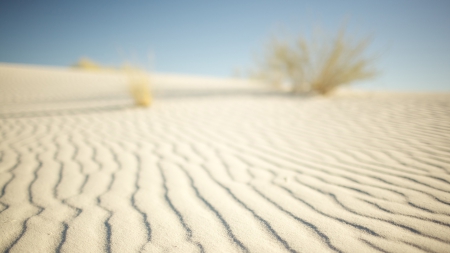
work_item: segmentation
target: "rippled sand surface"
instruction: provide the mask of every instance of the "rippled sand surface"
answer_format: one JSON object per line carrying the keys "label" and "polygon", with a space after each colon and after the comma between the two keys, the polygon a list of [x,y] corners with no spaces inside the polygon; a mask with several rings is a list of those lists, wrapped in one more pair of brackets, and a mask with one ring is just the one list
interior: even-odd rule
{"label": "rippled sand surface", "polygon": [[450,94],[347,94],[326,98],[299,98],[266,91],[254,86],[207,79],[193,79],[183,85],[177,85],[183,78],[159,76],[153,80],[156,85],[154,103],[150,108],[134,108],[126,90],[125,78],[117,74],[97,74],[63,70],[0,65],[0,225],[0,252],[355,252],[450,252]]}

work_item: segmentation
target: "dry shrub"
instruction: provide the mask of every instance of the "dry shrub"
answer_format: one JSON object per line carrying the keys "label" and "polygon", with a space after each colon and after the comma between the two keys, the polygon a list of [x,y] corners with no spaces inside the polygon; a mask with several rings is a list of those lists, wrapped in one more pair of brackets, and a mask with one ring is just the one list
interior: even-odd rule
{"label": "dry shrub", "polygon": [[111,72],[117,72],[122,73],[126,75],[129,81],[128,82],[130,92],[135,101],[136,105],[140,106],[147,107],[151,104],[152,98],[149,86],[150,86],[149,74],[139,68],[135,67],[125,64],[120,68],[104,67],[87,58],[81,58],[77,63],[73,65],[76,68],[89,71]]}
{"label": "dry shrub", "polygon": [[105,68],[96,63],[90,59],[85,57],[82,57],[77,63],[73,65],[73,67],[84,70],[93,71],[98,71],[105,70]]}
{"label": "dry shrub", "polygon": [[371,40],[367,38],[362,40],[356,41],[350,39],[345,33],[345,28],[342,28],[333,39],[323,34],[317,34],[309,41],[300,35],[294,43],[276,38],[272,38],[266,49],[265,54],[257,65],[258,69],[252,73],[253,76],[267,81],[280,88],[287,88],[293,93],[300,93],[315,92],[324,95],[328,94],[333,91],[338,87],[360,80],[371,78],[376,75],[376,71],[373,66],[373,58],[366,57],[365,53]]}
{"label": "dry shrub", "polygon": [[128,67],[122,69],[127,75],[129,79],[129,85],[131,94],[135,101],[136,105],[140,106],[147,107],[151,104],[152,99],[150,89],[149,90],[150,82],[149,77],[147,73],[142,71],[138,69]]}

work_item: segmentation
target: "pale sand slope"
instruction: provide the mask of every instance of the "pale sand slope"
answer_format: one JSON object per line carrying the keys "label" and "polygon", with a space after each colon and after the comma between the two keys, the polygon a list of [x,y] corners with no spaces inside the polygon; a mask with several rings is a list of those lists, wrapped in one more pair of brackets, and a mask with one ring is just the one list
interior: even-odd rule
{"label": "pale sand slope", "polygon": [[[171,84],[173,89],[165,92],[161,84],[153,106],[147,109],[130,107],[131,101],[126,95],[123,77],[106,74],[102,77],[70,71],[2,65],[0,69],[0,230],[0,252],[308,252],[450,252],[450,95],[382,94],[343,96],[327,98],[299,98],[258,91],[252,84],[245,89],[230,81],[229,92],[219,93],[228,86],[212,79],[190,79],[183,92],[174,91],[180,78],[154,75],[155,82]],[[195,85],[202,83],[210,90],[203,91]]]}

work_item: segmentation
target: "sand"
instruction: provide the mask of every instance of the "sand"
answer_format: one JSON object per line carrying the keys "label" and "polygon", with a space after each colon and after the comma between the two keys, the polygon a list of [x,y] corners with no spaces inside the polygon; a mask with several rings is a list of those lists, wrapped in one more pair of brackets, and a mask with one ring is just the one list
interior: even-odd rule
{"label": "sand", "polygon": [[72,70],[1,64],[0,73],[0,252],[384,252],[450,252],[450,94],[344,93],[330,98],[310,97],[300,98],[278,93],[256,84],[243,81],[168,75],[152,75],[154,102],[150,108],[137,108],[128,94],[125,77],[112,73],[88,73]]}

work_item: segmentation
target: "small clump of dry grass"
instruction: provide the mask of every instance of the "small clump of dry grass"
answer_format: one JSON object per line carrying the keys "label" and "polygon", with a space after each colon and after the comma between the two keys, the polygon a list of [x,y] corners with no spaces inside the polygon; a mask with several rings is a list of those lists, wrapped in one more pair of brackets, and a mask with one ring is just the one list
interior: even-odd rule
{"label": "small clump of dry grass", "polygon": [[144,71],[136,67],[124,64],[123,67],[119,68],[104,67],[87,58],[82,58],[73,66],[76,68],[88,71],[97,71],[102,72],[109,71],[122,73],[126,75],[129,81],[128,82],[130,93],[134,99],[135,103],[139,106],[146,107],[150,106],[152,99],[150,88],[150,79],[148,74]]}
{"label": "small clump of dry grass", "polygon": [[138,69],[130,68],[124,68],[123,70],[127,75],[129,79],[129,85],[131,94],[135,101],[136,105],[146,107],[150,106],[152,100],[151,93],[149,88],[150,82],[148,74]]}
{"label": "small clump of dry grass", "polygon": [[84,57],[82,57],[78,62],[73,65],[73,67],[79,69],[87,71],[111,71],[115,70],[113,68],[109,68],[101,65],[88,58]]}
{"label": "small clump of dry grass", "polygon": [[373,66],[373,59],[366,56],[367,48],[371,41],[368,38],[357,41],[352,40],[346,35],[344,26],[333,39],[323,34],[313,37],[310,41],[300,35],[294,43],[276,38],[273,38],[266,49],[264,57],[257,65],[257,70],[253,72],[253,76],[267,81],[280,88],[287,88],[293,93],[300,93],[315,92],[323,95],[327,95],[339,87],[356,81],[368,79],[374,77],[377,72]]}

